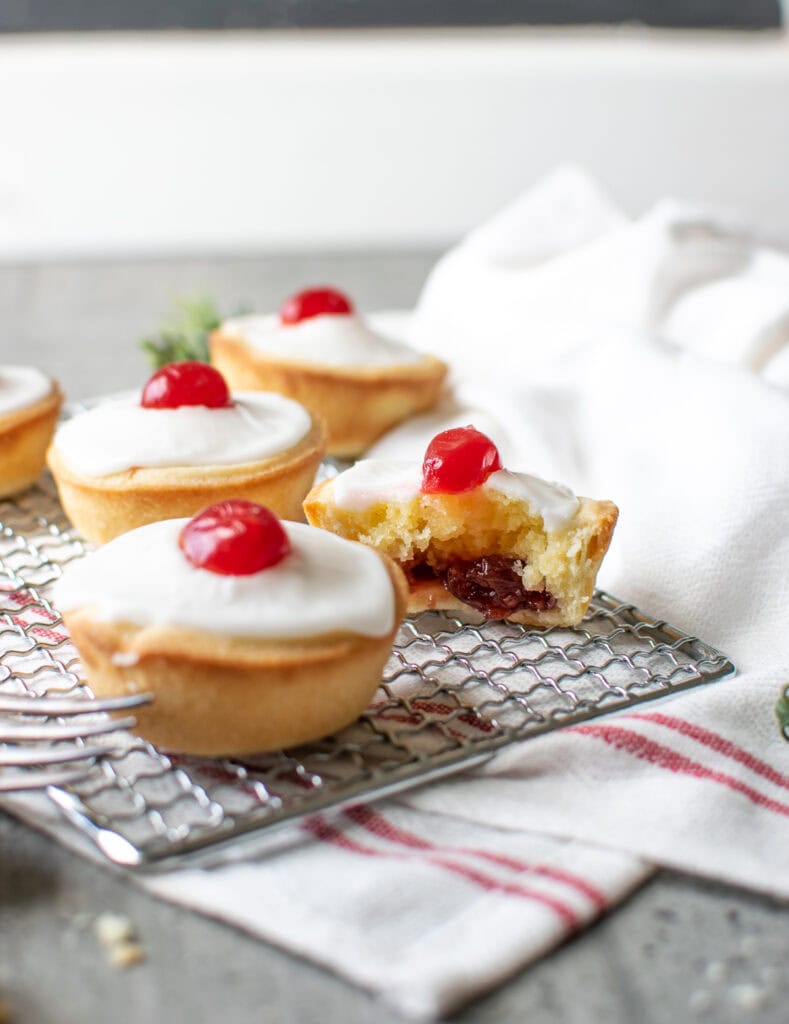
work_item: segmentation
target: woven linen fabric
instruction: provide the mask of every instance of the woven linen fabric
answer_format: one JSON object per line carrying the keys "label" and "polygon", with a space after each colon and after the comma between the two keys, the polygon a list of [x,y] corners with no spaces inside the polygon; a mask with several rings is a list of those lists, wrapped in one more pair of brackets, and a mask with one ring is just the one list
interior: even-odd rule
{"label": "woven linen fabric", "polygon": [[[733,220],[671,201],[631,222],[579,171],[563,168],[471,235],[440,262],[428,281],[411,327],[411,339],[451,362],[454,389],[440,410],[396,430],[377,446],[377,453],[420,458],[428,437],[450,423],[473,422],[496,437],[506,465],[564,481],[581,493],[617,501],[622,513],[600,582],[618,595],[719,646],[739,666],[738,676],[657,705],[609,716],[509,748],[481,769],[379,805],[308,820],[296,845],[264,856],[244,847],[234,859],[137,879],[150,891],[238,926],[378,993],[405,1014],[428,1019],[446,1013],[503,980],[615,905],[662,863],[789,898],[789,746],[779,734],[772,708],[789,674],[789,640],[785,626],[789,577],[789,259],[754,240]],[[13,800],[14,809],[72,845],[85,846],[41,800]]]}
{"label": "woven linen fabric", "polygon": [[666,705],[613,716],[509,749],[478,778],[411,797],[412,805],[599,843],[658,862],[789,898],[789,746],[779,732],[773,708],[789,677],[789,642],[785,625],[789,594],[789,257],[754,241],[743,226],[696,205],[664,201],[638,221],[628,222],[580,171],[564,167],[442,259],[425,288],[412,333],[454,362],[455,394],[437,414],[394,432],[377,446],[380,454],[419,457],[427,437],[448,424],[481,421],[499,443],[507,465],[569,482],[580,493],[615,499],[622,513],[599,583],[718,646],[734,659],[740,674],[729,680],[685,695]]}

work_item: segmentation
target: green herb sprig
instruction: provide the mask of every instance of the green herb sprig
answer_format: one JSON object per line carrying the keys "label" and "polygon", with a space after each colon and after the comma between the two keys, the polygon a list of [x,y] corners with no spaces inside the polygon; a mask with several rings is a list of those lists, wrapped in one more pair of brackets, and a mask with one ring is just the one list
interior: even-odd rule
{"label": "green herb sprig", "polygon": [[156,369],[173,362],[187,360],[209,362],[208,335],[221,324],[221,317],[212,299],[204,296],[182,297],[176,301],[176,311],[171,320],[164,325],[156,336],[143,338],[140,345],[152,366]]}
{"label": "green herb sprig", "polygon": [[785,738],[789,741],[789,686],[787,686],[783,694],[776,704],[775,711],[781,730]]}

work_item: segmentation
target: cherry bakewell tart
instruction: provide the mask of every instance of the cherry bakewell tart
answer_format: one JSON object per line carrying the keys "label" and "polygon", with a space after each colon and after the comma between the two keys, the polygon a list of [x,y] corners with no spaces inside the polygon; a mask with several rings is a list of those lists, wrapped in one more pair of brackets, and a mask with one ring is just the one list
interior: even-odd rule
{"label": "cherry bakewell tart", "polygon": [[33,367],[13,365],[0,365],[0,498],[15,494],[31,485],[43,471],[46,451],[54,432],[62,401],[62,395],[57,383]]}
{"label": "cherry bakewell tart", "polygon": [[68,566],[53,595],[80,654],[93,692],[101,696],[152,693],[152,703],[136,712],[138,734],[164,749],[210,756],[251,753],[277,749],[317,739],[351,722],[364,710],[378,687],[407,599],[407,584],[400,569],[389,559],[368,548],[302,524],[280,521],[268,510],[252,502],[232,500],[208,508],[194,518],[160,521],[126,533]]}
{"label": "cherry bakewell tart", "polygon": [[619,511],[612,502],[578,498],[567,488],[526,474],[504,471],[494,442],[471,426],[446,430],[430,441],[423,464],[367,459],[313,489],[304,503],[308,521],[347,538],[358,540],[393,558],[403,569],[410,584],[409,613],[427,609],[476,610],[491,619],[504,619],[531,626],[574,625],[582,620],[592,596],[596,574],[610,542]]}
{"label": "cherry bakewell tart", "polygon": [[167,365],[151,377],[140,395],[131,395],[104,403],[63,423],[58,430],[47,456],[66,513],[85,539],[98,544],[143,524],[193,514],[212,503],[232,496],[265,503],[282,518],[303,519],[301,501],[312,484],[325,448],[325,432],[321,420],[296,402],[274,393],[230,393],[222,375],[206,363],[184,362]]}
{"label": "cherry bakewell tart", "polygon": [[226,321],[210,338],[211,360],[234,388],[273,390],[294,399],[320,414],[327,424],[329,454],[350,458],[361,453],[391,427],[413,414],[427,410],[436,404],[448,369],[442,361],[375,332],[365,320],[356,314],[349,298],[334,288],[310,288],[288,298],[277,315],[248,315]]}

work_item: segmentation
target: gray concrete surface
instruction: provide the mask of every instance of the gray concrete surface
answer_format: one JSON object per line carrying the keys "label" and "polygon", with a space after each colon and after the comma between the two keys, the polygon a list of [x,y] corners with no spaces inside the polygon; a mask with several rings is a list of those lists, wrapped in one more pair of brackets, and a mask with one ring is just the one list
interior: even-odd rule
{"label": "gray concrete surface", "polygon": [[[150,898],[128,881],[72,855],[30,829],[0,814],[0,997],[13,1005],[15,1021],[33,1024],[198,1022],[304,1024],[392,1024],[400,1018],[365,994],[325,972],[222,925]],[[789,1018],[789,919],[785,905],[664,871],[622,908],[454,1019],[463,1024],[528,1021],[532,1024],[580,1024],[589,1020],[614,1024],[677,1024],[696,1021],[784,1024]],[[346,287],[364,308],[411,305],[432,259],[430,253],[115,262],[0,266],[0,361],[34,361],[57,375],[72,398],[81,398],[139,383],[147,373],[135,339],[158,326],[174,294],[209,291],[227,312],[242,303],[268,309],[298,285],[323,281]],[[148,955],[145,963],[124,972],[110,966],[91,929],[91,920],[104,911],[123,912],[135,923]]]}
{"label": "gray concrete surface", "polygon": [[[396,1024],[400,1016],[330,974],[223,925],[153,899],[128,882],[62,849],[43,836],[0,814],[0,998],[8,999],[20,1024],[76,1024],[111,1021],[115,1024],[147,1024],[214,1021],[231,1024],[254,1021],[260,1024]],[[531,1024],[675,1024],[686,1021],[785,1023],[789,1004],[786,910],[769,901],[664,872],[615,913],[453,1019],[460,1024],[498,1024],[527,1021]],[[147,953],[147,962],[122,972],[110,966],[92,931],[91,920],[106,910],[127,915],[136,926]]]}
{"label": "gray concrete surface", "polygon": [[134,386],[147,378],[147,365],[137,345],[139,338],[156,331],[171,311],[176,296],[206,294],[214,299],[222,313],[229,316],[241,308],[274,311],[288,294],[308,284],[331,283],[350,292],[360,308],[407,308],[413,303],[435,255],[430,253],[399,254],[295,255],[240,259],[180,259],[127,262],[83,262],[48,264],[0,265],[0,361],[30,361],[45,368],[59,379],[69,397],[80,398]]}

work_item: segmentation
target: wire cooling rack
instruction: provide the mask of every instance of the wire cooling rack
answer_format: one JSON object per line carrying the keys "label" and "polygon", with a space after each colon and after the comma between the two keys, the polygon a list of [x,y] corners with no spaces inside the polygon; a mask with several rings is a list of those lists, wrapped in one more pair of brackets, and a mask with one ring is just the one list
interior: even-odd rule
{"label": "wire cooling rack", "polygon": [[[735,670],[731,662],[714,648],[605,593],[597,591],[585,621],[576,628],[529,629],[509,623],[479,623],[472,618],[429,612],[403,622],[374,702],[355,724],[325,740],[297,749],[251,758],[210,760],[164,754],[138,738],[118,731],[105,741],[107,750],[80,784],[46,790],[73,826],[93,841],[110,861],[129,866],[151,865],[300,818],[326,808],[371,800],[480,763],[506,744],[724,677]],[[41,483],[15,500],[0,502],[0,694],[91,696],[76,653],[47,594],[66,563],[84,555],[86,548],[65,519],[50,479],[44,476]]]}

